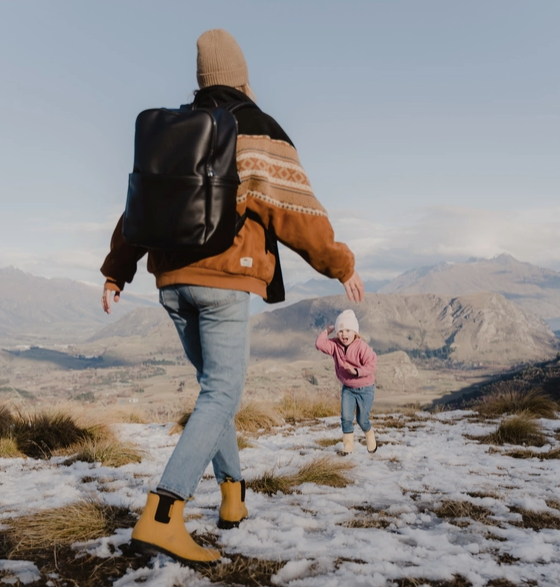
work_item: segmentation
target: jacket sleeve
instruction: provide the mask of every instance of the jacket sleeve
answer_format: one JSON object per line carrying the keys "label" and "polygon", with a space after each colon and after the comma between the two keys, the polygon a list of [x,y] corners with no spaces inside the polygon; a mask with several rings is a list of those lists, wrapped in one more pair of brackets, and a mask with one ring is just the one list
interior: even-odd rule
{"label": "jacket sleeve", "polygon": [[131,283],[136,272],[138,261],[147,253],[147,249],[127,244],[122,235],[123,216],[121,216],[111,238],[110,251],[105,260],[101,268],[101,272],[106,278],[105,288],[110,290],[119,292],[123,290],[126,283]]}
{"label": "jacket sleeve", "polygon": [[315,345],[318,350],[326,354],[330,355],[334,355],[336,344],[328,338],[327,330],[323,330],[317,337]]}
{"label": "jacket sleeve", "polygon": [[297,253],[316,270],[327,277],[339,279],[343,283],[351,277],[354,271],[354,256],[346,244],[334,241],[334,232],[326,211],[315,197],[306,174],[301,165],[295,148],[285,140],[272,139],[268,136],[239,135],[238,139],[237,160],[241,184],[237,200],[246,200],[246,206],[257,213],[266,226],[273,229],[280,242]]}
{"label": "jacket sleeve", "polygon": [[376,353],[364,342],[363,349],[360,353],[360,362],[361,364],[358,368],[358,375],[361,376],[374,375],[376,371],[377,357]]}

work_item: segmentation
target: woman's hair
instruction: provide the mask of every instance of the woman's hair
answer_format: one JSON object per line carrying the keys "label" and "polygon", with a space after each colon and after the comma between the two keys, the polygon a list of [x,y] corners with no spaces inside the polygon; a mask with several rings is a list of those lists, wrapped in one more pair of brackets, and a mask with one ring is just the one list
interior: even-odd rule
{"label": "woman's hair", "polygon": [[256,102],[256,96],[248,83],[244,84],[244,85],[236,87],[237,90],[240,91],[249,97],[252,101]]}

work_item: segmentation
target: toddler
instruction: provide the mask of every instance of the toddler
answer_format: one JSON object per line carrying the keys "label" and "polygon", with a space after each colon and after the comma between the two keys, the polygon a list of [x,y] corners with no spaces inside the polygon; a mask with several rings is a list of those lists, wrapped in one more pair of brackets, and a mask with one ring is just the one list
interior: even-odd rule
{"label": "toddler", "polygon": [[[354,446],[354,412],[358,424],[365,434],[368,452],[372,454],[376,452],[377,446],[375,435],[369,417],[374,397],[375,386],[374,386],[377,358],[376,354],[359,335],[359,324],[353,310],[345,310],[336,319],[335,326],[329,325],[319,335],[316,340],[316,348],[322,352],[333,356],[336,375],[343,385],[341,395],[341,421],[343,436],[343,446],[342,455],[352,454]],[[336,331],[336,338],[328,338],[329,333]]]}

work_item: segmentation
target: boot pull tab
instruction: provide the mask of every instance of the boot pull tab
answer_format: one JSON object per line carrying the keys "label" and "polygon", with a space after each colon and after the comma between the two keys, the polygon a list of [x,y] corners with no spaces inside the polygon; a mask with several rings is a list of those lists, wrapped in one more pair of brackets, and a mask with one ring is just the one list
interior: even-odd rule
{"label": "boot pull tab", "polygon": [[171,508],[176,500],[176,498],[170,496],[158,494],[159,498],[159,501],[155,515],[155,520],[160,523],[167,524],[170,522],[170,512]]}

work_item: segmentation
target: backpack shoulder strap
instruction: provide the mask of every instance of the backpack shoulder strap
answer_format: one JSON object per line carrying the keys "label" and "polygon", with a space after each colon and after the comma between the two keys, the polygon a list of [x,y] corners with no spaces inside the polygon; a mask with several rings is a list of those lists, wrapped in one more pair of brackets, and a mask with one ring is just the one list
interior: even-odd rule
{"label": "backpack shoulder strap", "polygon": [[232,113],[247,107],[254,108],[261,110],[254,102],[242,101],[232,101],[224,104],[221,107],[227,110]]}

